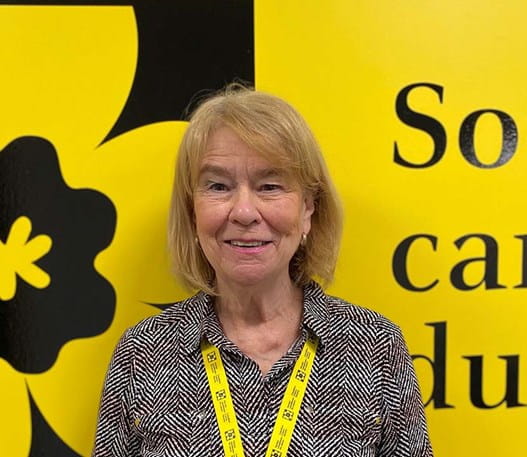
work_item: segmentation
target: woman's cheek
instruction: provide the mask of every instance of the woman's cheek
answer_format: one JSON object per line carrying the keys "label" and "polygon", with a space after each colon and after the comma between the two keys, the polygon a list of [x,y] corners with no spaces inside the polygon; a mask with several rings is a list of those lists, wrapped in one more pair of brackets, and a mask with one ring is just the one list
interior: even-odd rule
{"label": "woman's cheek", "polygon": [[225,213],[224,205],[219,202],[209,201],[203,201],[200,199],[195,203],[194,207],[196,222],[198,230],[209,232],[220,226],[227,216]]}
{"label": "woman's cheek", "polygon": [[266,212],[266,217],[264,217],[271,227],[276,231],[284,235],[292,235],[301,232],[303,227],[303,222],[296,205],[287,205],[282,203],[274,206],[271,210]]}

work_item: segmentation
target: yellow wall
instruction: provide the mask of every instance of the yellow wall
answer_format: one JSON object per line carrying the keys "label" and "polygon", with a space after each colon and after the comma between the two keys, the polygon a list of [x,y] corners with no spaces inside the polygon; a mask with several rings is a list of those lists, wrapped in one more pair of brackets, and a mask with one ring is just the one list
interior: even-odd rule
{"label": "yellow wall", "polygon": [[[436,457],[522,455],[527,447],[527,313],[524,302],[527,285],[527,218],[525,210],[527,149],[522,137],[527,129],[527,76],[525,27],[527,7],[524,2],[383,0],[329,1],[262,0],[254,2],[256,88],[285,97],[304,114],[320,141],[345,206],[347,221],[336,280],[329,292],[381,312],[402,326],[412,353],[435,359],[435,399],[426,408]],[[104,334],[67,341],[53,366],[41,373],[25,373],[0,358],[0,400],[8,414],[0,414],[0,456],[26,457],[31,449],[31,415],[28,391],[51,428],[75,454],[88,456],[91,448],[102,381],[113,346],[125,328],[156,310],[145,303],[168,303],[186,296],[170,277],[165,246],[165,227],[174,155],[185,124],[178,121],[153,123],[125,133],[99,146],[123,107],[133,82],[138,48],[135,18],[131,7],[0,7],[0,100],[0,148],[19,136],[35,135],[47,138],[56,147],[64,180],[72,189],[91,188],[107,196],[116,208],[117,220],[111,244],[95,257],[95,267],[116,292],[115,317]],[[423,116],[417,118],[419,128],[409,127],[408,112],[433,117],[434,135],[446,138],[446,149],[433,165],[414,168],[394,162],[394,143],[406,162],[424,165],[433,159],[434,139],[423,127]],[[404,273],[401,261],[392,269],[394,254],[403,241],[412,235],[423,235],[410,245],[405,263],[409,281],[418,288],[437,283],[426,291],[412,291],[395,280]],[[434,384],[432,365],[421,356],[415,361],[425,401],[431,397]],[[519,374],[509,370],[508,399],[496,407],[482,408],[471,394],[483,383],[483,401],[492,407],[506,397],[506,366],[519,368]],[[471,112],[494,110],[480,115],[474,130],[474,155],[469,152]],[[421,83],[408,94],[406,110],[401,96],[399,116],[395,101],[404,88]],[[9,270],[19,252],[0,259],[0,274]],[[507,140],[502,149],[502,125],[495,111],[507,114]],[[34,271],[26,280],[35,287],[46,287]],[[470,370],[479,360],[483,358],[482,379]],[[475,285],[487,279],[471,290],[460,290],[459,282]],[[458,144],[463,124],[464,154]]]}

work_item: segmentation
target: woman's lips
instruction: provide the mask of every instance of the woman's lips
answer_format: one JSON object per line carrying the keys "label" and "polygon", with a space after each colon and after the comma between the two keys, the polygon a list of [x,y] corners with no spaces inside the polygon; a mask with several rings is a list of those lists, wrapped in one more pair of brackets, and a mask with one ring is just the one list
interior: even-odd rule
{"label": "woman's lips", "polygon": [[271,244],[271,241],[257,240],[229,240],[224,242],[236,251],[239,252],[249,254],[256,254],[261,252],[265,250],[268,245]]}
{"label": "woman's lips", "polygon": [[230,241],[226,241],[233,246],[248,248],[262,246],[269,243],[269,241],[253,240],[248,241],[242,240],[228,240]]}

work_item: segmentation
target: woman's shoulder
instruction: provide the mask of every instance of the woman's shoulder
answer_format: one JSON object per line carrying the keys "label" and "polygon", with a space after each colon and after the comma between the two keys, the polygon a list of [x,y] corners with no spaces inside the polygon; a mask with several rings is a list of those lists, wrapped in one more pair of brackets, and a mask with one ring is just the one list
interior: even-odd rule
{"label": "woman's shoulder", "polygon": [[331,295],[326,295],[326,304],[331,321],[337,321],[351,328],[357,328],[359,327],[372,332],[378,332],[399,335],[401,331],[398,325],[382,314],[368,307],[356,304],[339,297]]}
{"label": "woman's shoulder", "polygon": [[354,345],[358,345],[365,350],[369,348],[376,354],[376,357],[392,357],[395,351],[407,351],[404,337],[400,327],[384,315],[372,309],[349,302],[339,297],[327,295],[326,300],[330,323],[329,327],[334,338],[340,339],[345,335],[352,340]]}
{"label": "woman's shoulder", "polygon": [[312,281],[304,289],[304,295],[313,315],[319,316],[328,322],[329,328],[335,331],[344,331],[359,332],[363,334],[378,335],[382,334],[389,335],[400,335],[400,330],[398,326],[389,319],[380,313],[370,308],[356,304],[337,296],[326,293],[317,282]]}

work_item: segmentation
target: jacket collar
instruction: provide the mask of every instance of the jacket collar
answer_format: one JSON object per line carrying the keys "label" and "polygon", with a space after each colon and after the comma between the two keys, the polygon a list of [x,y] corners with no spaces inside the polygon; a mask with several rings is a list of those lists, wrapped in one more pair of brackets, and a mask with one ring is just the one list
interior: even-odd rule
{"label": "jacket collar", "polygon": [[[185,353],[189,354],[199,349],[201,339],[206,335],[220,335],[222,332],[213,307],[214,297],[203,292],[199,292],[194,296],[185,301],[183,305],[183,309],[184,317],[181,322],[180,332],[181,336],[181,350]],[[312,281],[303,287],[303,298],[304,314],[302,323],[303,327],[320,338],[320,345],[323,347],[329,335],[329,314],[327,306],[327,297],[320,286],[316,282]]]}

